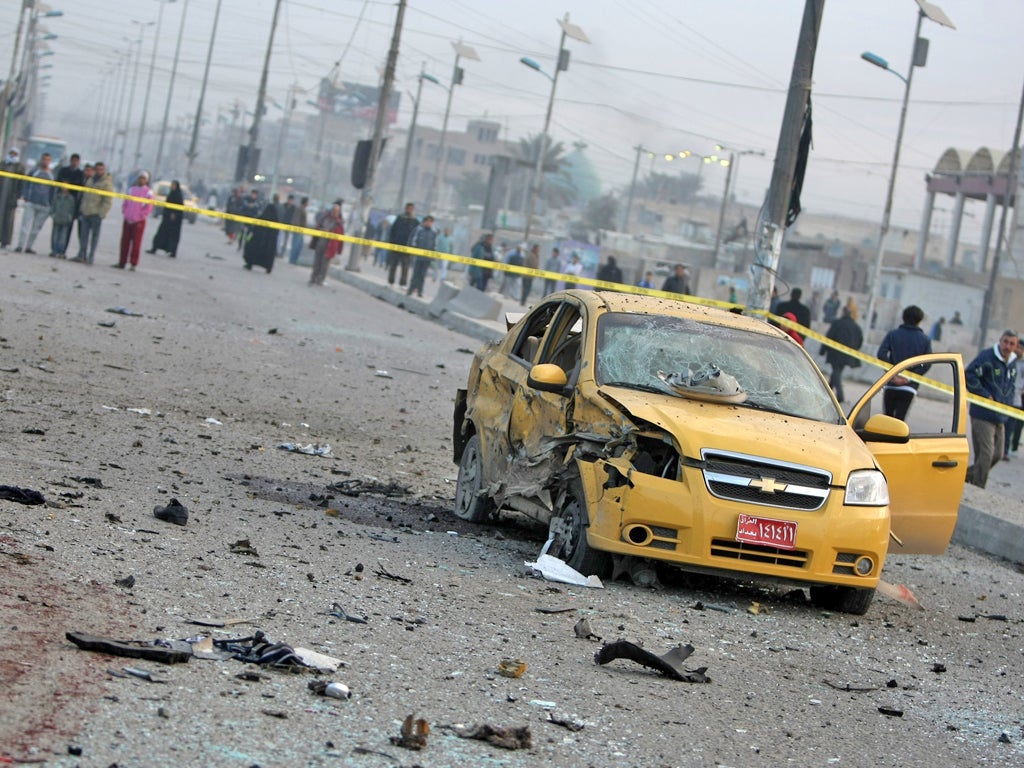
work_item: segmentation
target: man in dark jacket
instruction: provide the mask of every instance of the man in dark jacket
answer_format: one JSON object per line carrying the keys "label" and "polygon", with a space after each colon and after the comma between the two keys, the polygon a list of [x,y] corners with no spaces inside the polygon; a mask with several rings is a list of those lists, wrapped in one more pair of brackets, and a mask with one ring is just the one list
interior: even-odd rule
{"label": "man in dark jacket", "polygon": [[[878,359],[895,364],[911,357],[931,353],[931,341],[919,326],[925,314],[919,306],[911,305],[904,309],[902,314],[903,324],[887,333],[878,351]],[[885,414],[899,419],[904,420],[918,388],[918,383],[902,376],[895,376],[883,388],[883,405]],[[922,375],[929,370],[930,365],[924,364],[909,369],[911,372]]]}
{"label": "man in dark jacket", "polygon": [[614,256],[609,256],[606,263],[600,267],[596,275],[597,279],[613,283],[623,283],[623,278],[622,271],[618,266]]}
{"label": "man in dark jacket", "polygon": [[[389,237],[390,243],[404,246],[408,245],[413,232],[420,223],[414,214],[414,204],[410,202],[405,205],[403,214],[396,219],[390,228]],[[410,254],[396,251],[388,251],[388,271],[387,280],[389,285],[394,285],[396,273],[400,266],[400,274],[399,285],[403,287],[407,284],[410,260]]]}
{"label": "man in dark jacket", "polygon": [[690,286],[687,271],[683,265],[677,264],[674,268],[674,273],[665,280],[661,289],[663,291],[687,295],[691,294]]}
{"label": "man in dark jacket", "polygon": [[[1011,407],[1014,403],[1016,376],[1016,349],[1018,337],[1016,331],[1006,330],[994,346],[981,351],[965,370],[967,390],[971,393]],[[971,403],[970,408],[972,439],[975,457],[974,462],[967,470],[966,481],[984,489],[990,471],[1002,458],[1005,440],[1005,427],[1008,417],[983,406]]]}
{"label": "man in dark jacket", "polygon": [[[841,316],[832,323],[827,333],[827,338],[853,350],[859,350],[863,343],[863,334],[861,328],[851,316],[849,308],[844,307],[841,311]],[[831,367],[831,373],[829,383],[835,393],[837,400],[842,404],[845,400],[842,382],[842,374],[844,367],[856,367],[861,363],[857,358],[831,346],[822,344],[821,353]]]}
{"label": "man in dark jacket", "polygon": [[[407,244],[412,247],[428,251],[436,251],[437,232],[433,229],[434,217],[428,214],[413,231]],[[406,295],[415,293],[422,298],[426,274],[430,264],[431,258],[427,256],[416,255],[411,278]]]}
{"label": "man in dark jacket", "polygon": [[801,325],[805,327],[810,327],[811,323],[811,315],[810,308],[801,302],[802,292],[800,288],[794,287],[790,293],[790,299],[779,303],[773,313],[781,316],[790,311],[796,317],[796,321]]}

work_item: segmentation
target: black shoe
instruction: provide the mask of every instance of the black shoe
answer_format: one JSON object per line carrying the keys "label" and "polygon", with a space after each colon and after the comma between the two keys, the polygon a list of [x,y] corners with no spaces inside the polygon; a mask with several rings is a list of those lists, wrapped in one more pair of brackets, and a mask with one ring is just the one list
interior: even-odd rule
{"label": "black shoe", "polygon": [[151,254],[155,254],[156,252],[156,250],[154,249],[150,249],[146,251],[146,253]]}
{"label": "black shoe", "polygon": [[247,262],[244,266],[244,269],[252,271],[252,265],[248,263]]}
{"label": "black shoe", "polygon": [[24,252],[27,254],[31,254],[35,255],[36,253],[33,249],[29,248],[26,248]]}
{"label": "black shoe", "polygon": [[182,526],[186,525],[188,518],[188,510],[176,498],[172,498],[167,505],[163,507],[159,506],[154,507],[154,516],[158,519],[178,525]]}
{"label": "black shoe", "polygon": [[14,249],[14,252],[19,253],[23,252],[23,248],[19,246]]}
{"label": "black shoe", "polygon": [[125,264],[121,263],[116,263],[118,264],[113,264],[109,265],[113,268],[120,269],[124,270],[123,269],[125,268]]}

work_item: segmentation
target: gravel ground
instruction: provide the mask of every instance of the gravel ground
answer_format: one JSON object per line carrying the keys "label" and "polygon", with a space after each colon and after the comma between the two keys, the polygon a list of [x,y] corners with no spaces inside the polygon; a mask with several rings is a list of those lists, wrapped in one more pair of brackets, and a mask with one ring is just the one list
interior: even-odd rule
{"label": "gravel ground", "polygon": [[[649,590],[621,580],[594,591],[534,579],[523,565],[538,554],[544,531],[512,516],[489,528],[464,524],[451,515],[455,473],[451,458],[451,408],[477,343],[344,286],[308,287],[308,270],[279,262],[272,275],[242,271],[240,258],[210,223],[186,227],[180,259],[145,256],[136,274],[8,253],[0,311],[0,484],[39,490],[50,503],[37,507],[0,500],[0,758],[59,766],[424,766],[929,765],[1024,764],[1022,575],[1018,567],[955,548],[942,558],[892,557],[886,578],[910,586],[927,609],[920,612],[880,597],[864,618],[822,613],[789,589],[690,577]],[[77,630],[124,640],[246,637],[259,628],[273,640],[339,657],[344,665],[333,675],[291,674],[228,660],[169,665],[77,650],[64,635]],[[679,683],[628,661],[594,664],[600,641],[576,638],[573,627],[583,617],[603,640],[629,639],[660,655],[680,643],[696,647],[687,667],[707,667],[710,684]],[[457,735],[458,724],[530,729],[531,747],[514,751]],[[413,752],[391,742],[410,713],[430,723],[425,749]],[[314,679],[343,681],[353,693],[346,701],[315,696],[306,685]],[[175,497],[191,511],[184,528],[157,519],[152,510]],[[277,448],[282,444],[331,446],[331,456],[306,455]],[[522,660],[528,668],[518,680],[497,673],[502,659]],[[194,619],[248,619],[233,627],[203,628]],[[147,671],[157,682],[111,675],[126,666]],[[335,603],[364,624],[328,615]],[[255,553],[230,552],[244,538]],[[108,222],[104,240],[113,243],[116,222]]]}

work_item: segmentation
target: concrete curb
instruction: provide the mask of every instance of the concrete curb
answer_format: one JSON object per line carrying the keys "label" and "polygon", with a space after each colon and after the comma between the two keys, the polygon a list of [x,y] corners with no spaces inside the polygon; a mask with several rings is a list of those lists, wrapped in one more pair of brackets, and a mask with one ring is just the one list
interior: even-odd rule
{"label": "concrete curb", "polygon": [[958,521],[952,539],[953,543],[1019,563],[1024,563],[1024,530],[1018,525],[962,503],[959,507]]}
{"label": "concrete curb", "polygon": [[501,331],[477,320],[457,313],[445,310],[438,316],[436,306],[432,307],[432,302],[416,297],[406,295],[401,291],[379,283],[356,272],[350,271],[340,267],[330,267],[329,275],[340,282],[353,286],[380,300],[418,315],[426,319],[443,325],[450,330],[472,337],[484,342],[500,340],[504,335]]}

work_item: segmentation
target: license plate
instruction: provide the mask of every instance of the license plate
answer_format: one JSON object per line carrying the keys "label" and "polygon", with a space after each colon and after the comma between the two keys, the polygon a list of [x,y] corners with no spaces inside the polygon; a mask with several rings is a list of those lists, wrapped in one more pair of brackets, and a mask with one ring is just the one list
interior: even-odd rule
{"label": "license plate", "polygon": [[741,542],[775,547],[790,550],[795,549],[795,542],[797,527],[797,522],[791,521],[779,520],[741,514],[738,517],[736,539]]}

